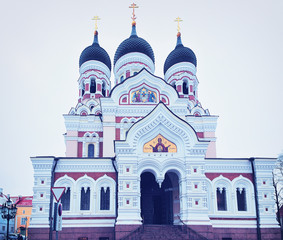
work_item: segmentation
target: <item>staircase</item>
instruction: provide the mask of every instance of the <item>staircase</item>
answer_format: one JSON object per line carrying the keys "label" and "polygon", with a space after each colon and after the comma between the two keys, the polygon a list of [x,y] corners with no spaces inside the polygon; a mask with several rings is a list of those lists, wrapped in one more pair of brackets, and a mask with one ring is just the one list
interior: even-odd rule
{"label": "staircase", "polygon": [[121,240],[206,240],[208,239],[204,237],[193,230],[186,226],[174,225],[144,225],[139,228]]}

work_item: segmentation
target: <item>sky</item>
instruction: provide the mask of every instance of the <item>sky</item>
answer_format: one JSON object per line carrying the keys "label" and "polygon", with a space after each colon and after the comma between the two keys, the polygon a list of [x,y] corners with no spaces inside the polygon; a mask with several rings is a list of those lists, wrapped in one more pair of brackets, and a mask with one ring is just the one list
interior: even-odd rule
{"label": "sky", "polygon": [[[283,65],[283,1],[279,0],[245,0],[229,1],[225,0],[205,1],[180,0],[176,1],[146,0],[134,1],[140,7],[136,10],[138,35],[148,41],[155,54],[155,74],[163,78],[163,65],[168,54],[174,49],[176,42],[177,24],[173,20],[179,16],[182,20],[181,29],[183,44],[194,51],[198,60],[197,73],[199,84],[199,99],[205,109],[209,109],[211,114],[219,116],[216,133],[217,139],[217,157],[277,157],[283,148],[283,79],[282,75]],[[113,63],[115,52],[120,43],[131,34],[131,0],[111,0],[105,1],[91,0],[47,0],[16,0],[6,1],[2,0],[0,14],[0,73],[1,89],[0,100],[1,114],[0,123],[1,141],[0,145],[1,157],[0,188],[4,188],[4,193],[14,195],[32,195],[33,181],[33,171],[30,156],[48,156],[65,157],[65,145],[63,135],[65,131],[63,115],[76,105],[78,97],[79,57],[84,48],[92,44],[94,28],[92,17],[98,15],[101,19],[98,24],[99,43],[108,53]]]}

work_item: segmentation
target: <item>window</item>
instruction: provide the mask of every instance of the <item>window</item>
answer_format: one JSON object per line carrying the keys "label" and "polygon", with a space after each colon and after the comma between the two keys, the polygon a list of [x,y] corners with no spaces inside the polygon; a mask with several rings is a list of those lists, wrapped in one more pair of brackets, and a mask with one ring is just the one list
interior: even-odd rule
{"label": "window", "polygon": [[96,83],[95,79],[91,79],[90,93],[95,93],[96,91]]}
{"label": "window", "polygon": [[25,210],[23,210],[23,214],[25,214]]}
{"label": "window", "polygon": [[226,195],[226,189],[224,188],[217,188],[217,207],[218,211],[227,211]]}
{"label": "window", "polygon": [[134,76],[137,75],[138,72],[134,72],[133,74]]}
{"label": "window", "polygon": [[26,225],[27,219],[28,218],[21,218],[21,225]]}
{"label": "window", "polygon": [[89,144],[88,147],[88,157],[93,158],[94,156],[94,144]]}
{"label": "window", "polygon": [[105,188],[103,187],[102,187],[101,190],[100,206],[100,210],[109,210],[110,208],[110,189],[111,188],[107,187],[105,192]]}
{"label": "window", "polygon": [[172,86],[176,91],[176,83],[174,81],[172,84]]}
{"label": "window", "polygon": [[102,94],[105,98],[106,94],[106,89],[105,82],[103,82],[102,85]]}
{"label": "window", "polygon": [[83,82],[82,91],[82,97],[84,95],[85,91],[85,84]]}
{"label": "window", "polygon": [[247,211],[246,196],[246,192],[245,188],[239,189],[241,188],[237,188],[236,192],[237,196],[237,203],[238,211]]}
{"label": "window", "polygon": [[83,186],[81,189],[81,199],[80,210],[90,210],[90,187],[84,188]]}
{"label": "window", "polygon": [[121,76],[120,79],[121,84],[124,80],[124,76]]}
{"label": "window", "polygon": [[183,84],[183,94],[188,94],[188,85],[187,81],[184,81]]}
{"label": "window", "polygon": [[2,226],[2,231],[5,231],[5,226]]}
{"label": "window", "polygon": [[62,204],[63,210],[68,211],[70,210],[70,187],[68,187],[66,191],[63,194],[61,198],[61,202]]}

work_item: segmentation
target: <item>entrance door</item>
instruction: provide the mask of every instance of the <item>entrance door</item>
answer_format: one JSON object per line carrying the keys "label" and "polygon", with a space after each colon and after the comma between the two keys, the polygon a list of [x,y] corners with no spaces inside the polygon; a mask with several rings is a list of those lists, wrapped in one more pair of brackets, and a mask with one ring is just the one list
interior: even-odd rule
{"label": "entrance door", "polygon": [[141,215],[143,219],[144,224],[173,224],[173,203],[172,188],[172,184],[168,174],[165,175],[165,179],[162,184],[162,186],[160,189],[158,184],[153,174],[149,172],[146,172],[141,175]]}

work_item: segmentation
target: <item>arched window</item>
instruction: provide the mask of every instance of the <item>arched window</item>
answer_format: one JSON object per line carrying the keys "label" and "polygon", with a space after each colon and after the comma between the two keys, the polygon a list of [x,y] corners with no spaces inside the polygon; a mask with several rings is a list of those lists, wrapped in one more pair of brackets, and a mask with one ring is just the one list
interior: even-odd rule
{"label": "arched window", "polygon": [[94,156],[94,144],[89,144],[88,147],[88,157],[93,158]]}
{"label": "arched window", "polygon": [[134,76],[137,75],[138,72],[134,72],[133,74]]}
{"label": "arched window", "polygon": [[90,187],[84,188],[83,186],[81,189],[81,199],[80,210],[90,210]]}
{"label": "arched window", "polygon": [[82,92],[81,96],[84,96],[85,90],[85,85],[84,82],[82,88]]}
{"label": "arched window", "polygon": [[100,210],[109,210],[110,208],[110,188],[108,187],[106,188],[106,192],[104,187],[101,187],[100,196]]}
{"label": "arched window", "polygon": [[63,210],[68,211],[70,210],[70,188],[69,186],[63,194],[61,198],[61,202],[63,206]]}
{"label": "arched window", "polygon": [[121,84],[124,80],[124,76],[121,76],[120,79]]}
{"label": "arched window", "polygon": [[185,81],[183,83],[183,94],[188,94],[189,86],[188,88],[188,83],[189,82]]}
{"label": "arched window", "polygon": [[239,188],[236,189],[237,201],[237,205],[238,211],[247,211],[246,193],[246,189],[244,188],[241,189]]}
{"label": "arched window", "polygon": [[103,82],[102,85],[102,94],[105,98],[106,94],[106,89],[105,82]]}
{"label": "arched window", "polygon": [[96,83],[95,79],[91,79],[90,93],[95,93],[96,91]]}
{"label": "arched window", "polygon": [[217,207],[218,211],[227,211],[226,193],[226,189],[224,188],[217,188],[216,194],[217,196]]}
{"label": "arched window", "polygon": [[176,82],[174,82],[173,81],[172,86],[176,91]]}

